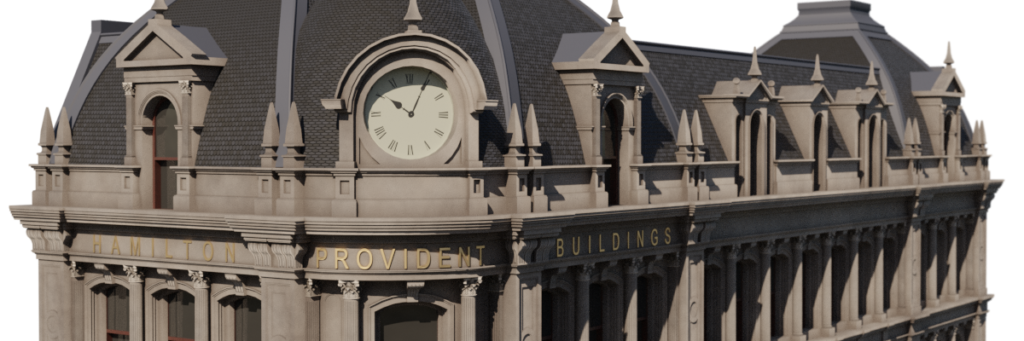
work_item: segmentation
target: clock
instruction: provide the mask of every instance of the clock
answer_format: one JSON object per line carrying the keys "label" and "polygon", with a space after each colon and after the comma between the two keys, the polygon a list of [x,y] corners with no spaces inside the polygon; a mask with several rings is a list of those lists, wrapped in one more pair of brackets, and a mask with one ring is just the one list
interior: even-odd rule
{"label": "clock", "polygon": [[371,87],[367,94],[364,109],[364,123],[370,138],[379,147],[391,156],[406,160],[417,160],[431,155],[440,149],[449,138],[452,132],[454,116],[454,106],[445,79],[428,69],[417,67],[402,67],[389,72],[380,77]]}

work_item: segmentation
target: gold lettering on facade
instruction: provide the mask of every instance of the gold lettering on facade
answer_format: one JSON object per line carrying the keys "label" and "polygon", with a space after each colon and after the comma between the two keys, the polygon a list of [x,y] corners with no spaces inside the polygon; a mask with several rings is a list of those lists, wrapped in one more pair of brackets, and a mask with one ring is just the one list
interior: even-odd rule
{"label": "gold lettering on facade", "polygon": [[[367,270],[371,268],[373,263],[373,258],[371,253],[368,249],[364,248],[363,248],[358,251],[357,256],[357,264],[359,268],[363,270]],[[367,255],[369,259],[369,263],[364,266],[361,256],[361,255],[365,253]]]}
{"label": "gold lettering on facade", "polygon": [[579,255],[580,251],[581,237],[574,237],[572,238],[573,246],[573,255]]}
{"label": "gold lettering on facade", "polygon": [[115,250],[117,251],[117,255],[121,255],[121,254],[119,246],[119,242],[117,236],[114,236],[113,239],[111,250],[110,254],[113,255]]}
{"label": "gold lettering on facade", "polygon": [[97,235],[93,235],[93,253],[101,253],[102,251],[102,240],[101,236]]}
{"label": "gold lettering on facade", "polygon": [[651,234],[651,245],[653,246],[657,246],[659,243],[659,238],[657,229],[652,229]]}
{"label": "gold lettering on facade", "polygon": [[165,239],[165,258],[169,259],[173,259],[173,257],[169,252],[169,240],[167,239]]}
{"label": "gold lettering on facade", "polygon": [[439,268],[442,269],[448,269],[453,268],[449,265],[445,264],[445,260],[450,260],[450,257],[445,255],[445,252],[451,250],[451,248],[445,247],[441,247],[443,248],[439,248],[438,254],[439,262]]}
{"label": "gold lettering on facade", "polygon": [[[416,251],[416,257],[417,269],[428,269],[431,263],[431,258],[428,249],[422,248],[418,248]],[[422,264],[422,254],[427,256],[426,264]]]}
{"label": "gold lettering on facade", "polygon": [[621,241],[620,235],[617,233],[613,233],[612,236],[612,247],[613,251],[617,251],[620,247]]}
{"label": "gold lettering on facade", "polygon": [[[208,262],[212,261],[212,260],[214,256],[214,248],[212,242],[208,241],[205,241],[203,247],[203,254],[204,260]],[[207,255],[207,247],[209,247],[209,255]]]}
{"label": "gold lettering on facade", "polygon": [[562,238],[558,238],[557,240],[556,238],[556,257],[561,258],[559,257],[563,257],[564,253],[564,242]]}
{"label": "gold lettering on facade", "polygon": [[[229,262],[228,261],[230,255],[230,261],[231,263],[235,263],[235,243],[231,242],[226,242],[225,245],[225,262]],[[326,252],[324,256],[326,260]]]}
{"label": "gold lettering on facade", "polygon": [[643,231],[642,230],[638,230],[636,235],[637,237],[637,247],[639,248],[643,248],[645,240]]}
{"label": "gold lettering on facade", "polygon": [[485,247],[485,245],[479,245],[476,247],[478,251],[478,266],[482,267],[483,265],[484,267],[483,259],[484,259],[483,255],[483,251]]}
{"label": "gold lettering on facade", "polygon": [[665,239],[665,244],[667,245],[671,243],[671,228],[667,227],[666,227],[664,231],[665,236],[664,241]]}
{"label": "gold lettering on facade", "polygon": [[391,269],[391,265],[394,259],[394,256],[396,252],[396,249],[391,249],[391,254],[390,259],[385,255],[384,249],[380,249],[380,252],[384,262],[387,271]]}
{"label": "gold lettering on facade", "polygon": [[631,248],[631,240],[630,242],[631,236],[630,238],[631,234],[627,232],[625,233],[627,236],[627,241],[626,246],[627,244],[627,250]]}
{"label": "gold lettering on facade", "polygon": [[599,253],[601,253],[605,252],[605,249],[603,247],[603,234],[599,234]]}
{"label": "gold lettering on facade", "polygon": [[182,241],[186,246],[185,245],[186,255],[186,260],[189,260],[190,258],[190,252],[189,254],[190,249],[190,245],[192,242],[192,240],[184,240]]}
{"label": "gold lettering on facade", "polygon": [[403,249],[404,256],[403,258],[404,266],[404,270],[408,270],[408,249]]}
{"label": "gold lettering on facade", "polygon": [[[341,262],[344,266],[347,271],[349,267],[347,263],[348,251],[345,249],[335,248],[334,256],[335,268],[336,270],[339,269],[338,264],[338,262]],[[339,253],[344,253],[344,257],[339,257]]]}
{"label": "gold lettering on facade", "polygon": [[141,256],[141,237],[129,237],[130,241],[130,250],[131,256]]}
{"label": "gold lettering on facade", "polygon": [[458,247],[459,254],[458,257],[458,267],[462,269],[464,262],[466,267],[471,267],[471,247],[466,247],[464,252],[462,247]]}
{"label": "gold lettering on facade", "polygon": [[327,252],[325,248],[320,247],[316,247],[315,250],[316,260],[315,265],[318,270],[320,267],[320,261],[326,260],[327,256]]}

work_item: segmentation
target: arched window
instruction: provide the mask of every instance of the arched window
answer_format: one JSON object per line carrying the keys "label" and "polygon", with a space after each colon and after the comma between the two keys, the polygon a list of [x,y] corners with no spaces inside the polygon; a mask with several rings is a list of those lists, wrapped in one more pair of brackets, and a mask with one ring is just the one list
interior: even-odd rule
{"label": "arched window", "polygon": [[951,144],[951,137],[955,136],[953,129],[954,116],[955,116],[953,112],[947,112],[944,118],[944,143],[945,155],[955,155],[954,150],[958,145],[958,141],[954,141]]}
{"label": "arched window", "polygon": [[636,327],[637,341],[646,341],[650,340],[650,325],[654,322],[650,320],[650,314],[649,293],[650,283],[647,277],[639,276],[637,279],[637,320]]}
{"label": "arched window", "polygon": [[759,194],[759,186],[760,184],[758,180],[759,174],[760,159],[759,150],[760,141],[763,133],[760,128],[762,119],[760,112],[756,111],[751,116],[750,126],[749,167],[749,182],[750,194],[751,196]]}
{"label": "arched window", "polygon": [[604,313],[604,289],[602,285],[598,284],[590,284],[589,291],[589,307],[590,311],[589,318],[589,341],[602,341],[604,332]]}
{"label": "arched window", "polygon": [[154,208],[173,209],[173,198],[176,193],[175,175],[171,168],[177,166],[178,148],[178,135],[175,126],[178,122],[176,111],[171,102],[161,97],[155,99],[150,103],[148,111],[153,122],[153,139],[152,144],[153,148],[154,190]]}
{"label": "arched window", "polygon": [[125,288],[121,286],[114,286],[105,292],[107,299],[107,308],[106,331],[107,341],[117,341],[121,340],[125,341],[129,340],[129,323],[130,317],[129,291]]}
{"label": "arched window", "polygon": [[606,187],[609,194],[609,206],[615,205],[619,205],[620,188],[620,169],[621,159],[619,154],[622,138],[622,132],[624,108],[622,101],[618,100],[611,100],[602,111],[601,120],[601,152],[603,164],[611,165],[606,174]]}
{"label": "arched window", "polygon": [[813,150],[814,163],[813,170],[815,175],[814,178],[813,190],[816,191],[826,190],[827,177],[828,125],[826,119],[827,112],[820,112],[815,117],[814,125]]}
{"label": "arched window", "polygon": [[195,299],[191,294],[181,291],[174,291],[161,298],[167,302],[167,323],[168,341],[193,341],[195,338]]}
{"label": "arched window", "polygon": [[382,309],[376,313],[377,329],[377,337],[379,341],[403,341],[407,340],[434,341],[438,340],[438,327],[439,311],[431,306],[420,304],[399,304]]}
{"label": "arched window", "polygon": [[885,133],[881,128],[881,120],[879,115],[875,114],[870,118],[868,130],[867,140],[867,187],[876,187],[881,186],[882,152],[882,137]]}
{"label": "arched window", "polygon": [[261,341],[261,300],[251,297],[247,297],[233,302],[234,312],[234,326],[235,334],[234,341]]}

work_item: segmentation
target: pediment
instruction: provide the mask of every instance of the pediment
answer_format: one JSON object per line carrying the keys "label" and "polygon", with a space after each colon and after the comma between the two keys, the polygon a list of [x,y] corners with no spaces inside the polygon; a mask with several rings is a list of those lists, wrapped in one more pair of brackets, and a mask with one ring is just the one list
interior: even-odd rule
{"label": "pediment", "polygon": [[649,62],[641,51],[626,33],[624,28],[612,26],[606,28],[604,32],[595,32],[564,34],[552,63],[556,70],[604,70],[641,73],[649,73]]}
{"label": "pediment", "polygon": [[912,73],[913,91],[914,96],[919,97],[963,97],[965,94],[965,89],[954,68],[935,68],[929,71],[919,72]]}
{"label": "pediment", "polygon": [[153,19],[117,54],[116,59],[118,68],[164,67],[177,66],[216,66],[223,67],[227,63],[227,58],[217,44],[207,29],[198,27],[176,26],[172,25],[170,20],[162,19]]}

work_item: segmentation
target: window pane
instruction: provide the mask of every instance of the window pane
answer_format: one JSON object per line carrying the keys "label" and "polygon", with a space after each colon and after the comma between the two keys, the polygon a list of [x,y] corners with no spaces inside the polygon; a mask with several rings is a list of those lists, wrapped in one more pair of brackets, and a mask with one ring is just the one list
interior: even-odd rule
{"label": "window pane", "polygon": [[107,293],[107,330],[121,331],[127,333],[129,330],[129,316],[130,312],[129,297],[129,291],[125,288],[120,286],[116,286]]}
{"label": "window pane", "polygon": [[379,341],[405,341],[409,340],[426,341],[436,341],[438,333],[438,311],[431,307],[417,304],[403,304],[386,308],[376,313],[380,332]]}
{"label": "window pane", "polygon": [[160,208],[169,209],[173,209],[173,198],[176,193],[177,186],[175,186],[176,182],[176,175],[170,167],[177,166],[177,161],[162,161],[158,162],[160,169]]}
{"label": "window pane", "polygon": [[156,143],[155,152],[155,157],[162,157],[177,158],[177,130],[173,127],[177,124],[177,118],[176,111],[169,101],[160,98],[161,103],[156,106],[156,115],[154,119],[155,128],[154,131]]}
{"label": "window pane", "polygon": [[185,292],[179,291],[167,297],[168,301],[168,336],[177,338],[194,339],[195,325],[194,327],[195,317],[195,307],[194,296]]}
{"label": "window pane", "polygon": [[255,298],[247,297],[238,302],[235,311],[235,341],[261,341],[261,302]]}

